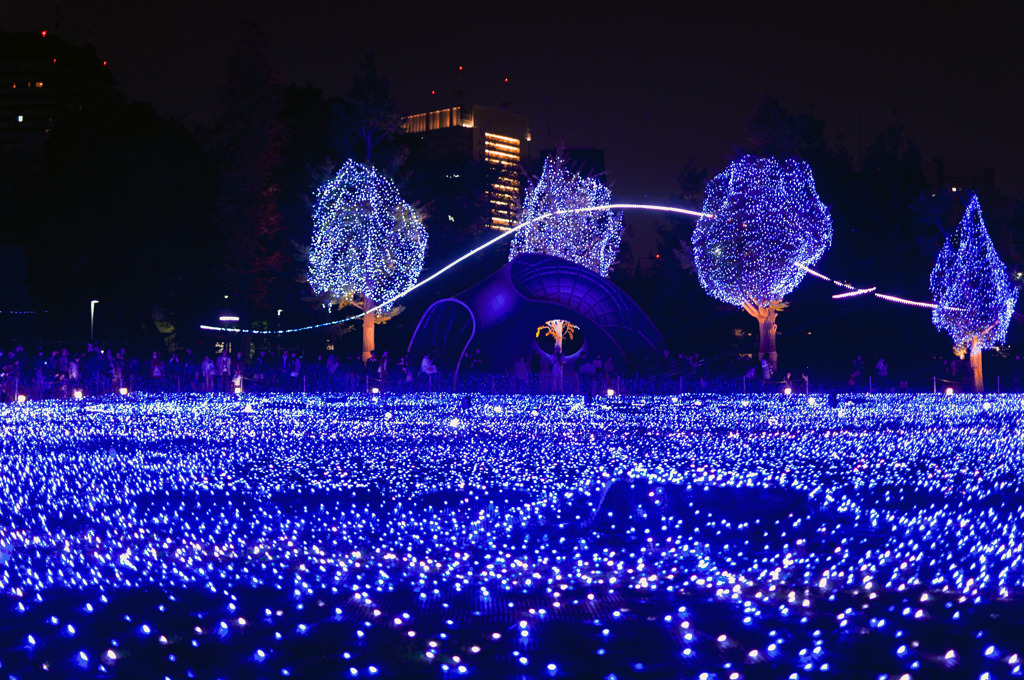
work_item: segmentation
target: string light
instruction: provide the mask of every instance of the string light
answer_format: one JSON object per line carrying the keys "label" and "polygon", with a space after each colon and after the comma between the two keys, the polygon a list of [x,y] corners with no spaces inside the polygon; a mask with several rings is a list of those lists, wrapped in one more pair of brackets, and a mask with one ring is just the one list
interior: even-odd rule
{"label": "string light", "polygon": [[558,155],[546,157],[540,179],[529,188],[520,218],[529,226],[516,232],[510,247],[509,261],[523,253],[539,253],[566,259],[606,278],[618,253],[623,229],[621,214],[608,209],[583,212],[574,209],[609,205],[611,201],[611,191],[596,178],[586,178],[568,168],[564,157]]}
{"label": "string light", "polygon": [[932,316],[936,329],[947,331],[953,340],[955,351],[960,354],[994,347],[1004,342],[1019,292],[1008,277],[1004,263],[1000,260],[985,226],[978,198],[975,193],[971,199],[955,233],[946,240],[930,276],[930,289],[936,304]]}
{"label": "string light", "polygon": [[[521,230],[543,220],[561,216],[617,210],[644,210],[671,213],[694,217],[712,219],[716,216],[713,212],[696,211],[677,207],[648,204],[624,203],[613,203],[601,205],[556,209],[524,221],[512,229],[503,232],[451,262],[433,274],[412,285],[370,310],[354,314],[338,320],[288,329],[270,330],[256,330],[208,325],[199,326],[204,330],[230,333],[278,335],[302,332],[342,324],[360,319],[368,313],[385,309],[406,295],[436,279],[459,264]],[[802,272],[846,289],[848,293],[832,296],[836,299],[868,294],[889,302],[922,308],[935,309],[940,305],[877,292],[877,287],[857,288],[850,284],[836,280],[811,268],[807,262],[791,261],[791,266]],[[963,312],[965,308],[946,305],[943,309],[948,312]],[[1015,296],[1004,312],[1008,320],[1016,300]]]}
{"label": "string light", "polygon": [[800,263],[797,263],[797,266],[804,270],[805,272],[823,280],[835,283],[838,285],[842,285],[823,274],[811,269]]}
{"label": "string light", "polygon": [[[802,264],[796,264],[807,273],[818,278],[831,283],[839,287],[846,288],[850,292],[834,295],[832,299],[839,299],[866,294],[872,294],[876,297],[883,300],[904,305],[931,309],[935,309],[937,304],[911,300],[897,296],[877,292],[877,287],[865,288],[857,288],[847,283],[835,280]],[[962,311],[957,308],[947,308],[952,311]]]}
{"label": "string light", "polygon": [[876,297],[888,301],[908,306],[913,306],[923,308],[934,309],[938,306],[936,304],[911,300],[887,294],[875,293]]}
{"label": "string light", "polygon": [[873,287],[872,288],[858,289],[844,293],[836,294],[831,297],[834,299],[841,299],[858,296],[875,292],[877,288]]}
{"label": "string light", "polygon": [[692,237],[695,264],[701,284],[712,297],[738,307],[751,306],[763,309],[773,302],[780,301],[802,281],[807,267],[817,262],[832,243],[832,222],[828,211],[817,195],[810,167],[805,162],[789,159],[782,161],[743,155],[708,183],[702,217],[698,221]]}

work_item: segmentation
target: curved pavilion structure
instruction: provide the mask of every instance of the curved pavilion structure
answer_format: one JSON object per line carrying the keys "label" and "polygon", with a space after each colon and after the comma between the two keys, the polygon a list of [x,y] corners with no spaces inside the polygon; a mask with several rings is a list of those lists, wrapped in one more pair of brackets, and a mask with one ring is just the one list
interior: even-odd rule
{"label": "curved pavilion structure", "polygon": [[537,343],[536,329],[550,319],[565,319],[576,325],[583,334],[583,344],[574,354],[566,357],[571,361],[585,350],[590,357],[612,355],[619,371],[629,362],[649,364],[662,360],[664,341],[646,314],[618,287],[591,271],[563,259],[539,254],[526,254],[520,256],[486,279],[456,296],[436,301],[424,313],[410,342],[409,353],[415,361],[433,350],[439,368],[451,371],[457,376],[462,358],[471,345],[482,349],[492,371],[510,371],[520,356],[528,358],[535,351],[544,352]]}

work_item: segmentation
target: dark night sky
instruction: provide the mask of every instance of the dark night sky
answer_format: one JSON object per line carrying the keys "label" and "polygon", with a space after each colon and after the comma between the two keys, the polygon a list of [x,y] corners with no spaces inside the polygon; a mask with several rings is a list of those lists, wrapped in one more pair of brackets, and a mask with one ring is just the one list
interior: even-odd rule
{"label": "dark night sky", "polygon": [[[1024,119],[1024,2],[836,3],[675,3],[671,10],[649,3],[618,3],[607,13],[596,3],[474,3],[459,12],[451,2],[416,3],[415,8],[393,2],[226,0],[98,1],[60,4],[59,35],[73,42],[91,41],[129,98],[152,101],[162,112],[208,121],[216,110],[217,87],[243,18],[257,22],[268,34],[272,56],[285,83],[312,84],[333,96],[348,90],[361,55],[374,50],[404,110],[412,112],[452,105],[458,65],[465,66],[467,101],[497,106],[504,98],[502,80],[510,78],[507,95],[516,110],[529,114],[536,150],[550,141],[604,148],[617,198],[666,197],[676,191],[675,177],[689,154],[714,174],[722,169],[734,143],[742,140],[742,123],[765,93],[778,97],[786,108],[826,119],[830,139],[840,134],[857,162],[858,117],[862,117],[864,145],[895,122],[919,143],[924,159],[981,161],[996,168],[997,189],[1018,196],[1024,188],[1021,125]],[[58,13],[56,0],[7,0],[0,11],[0,29],[11,31],[53,29]]]}

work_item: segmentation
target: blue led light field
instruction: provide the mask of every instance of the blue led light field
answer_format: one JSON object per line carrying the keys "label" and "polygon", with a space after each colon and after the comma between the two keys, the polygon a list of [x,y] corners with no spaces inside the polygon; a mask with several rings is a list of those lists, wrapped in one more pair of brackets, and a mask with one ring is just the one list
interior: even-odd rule
{"label": "blue led light field", "polygon": [[1024,491],[1021,487],[1024,403],[1018,396],[857,396],[855,400],[780,396],[620,397],[584,402],[573,397],[472,396],[466,409],[462,395],[314,395],[132,397],[18,404],[0,407],[0,677],[66,677],[717,678],[835,677],[1008,677],[1019,675],[1024,648]]}

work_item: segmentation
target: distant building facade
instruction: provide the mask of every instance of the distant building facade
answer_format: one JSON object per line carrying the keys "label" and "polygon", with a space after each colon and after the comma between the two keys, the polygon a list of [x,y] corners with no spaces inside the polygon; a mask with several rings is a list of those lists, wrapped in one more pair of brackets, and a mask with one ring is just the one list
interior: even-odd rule
{"label": "distant building facade", "polygon": [[75,46],[45,31],[28,33],[0,33],[0,160],[9,170],[18,171],[31,167],[39,161],[44,143],[54,127],[67,117],[82,109],[107,106],[123,102],[126,97],[115,88],[115,81],[92,46]]}
{"label": "distant building facade", "polygon": [[527,116],[501,109],[477,105],[467,107],[461,106],[407,116],[403,123],[404,133],[416,137],[419,152],[434,158],[454,156],[485,162],[494,169],[494,177],[487,196],[490,210],[488,226],[496,229],[507,230],[513,227],[522,198],[523,184],[521,176],[521,167],[529,157],[530,132]]}

